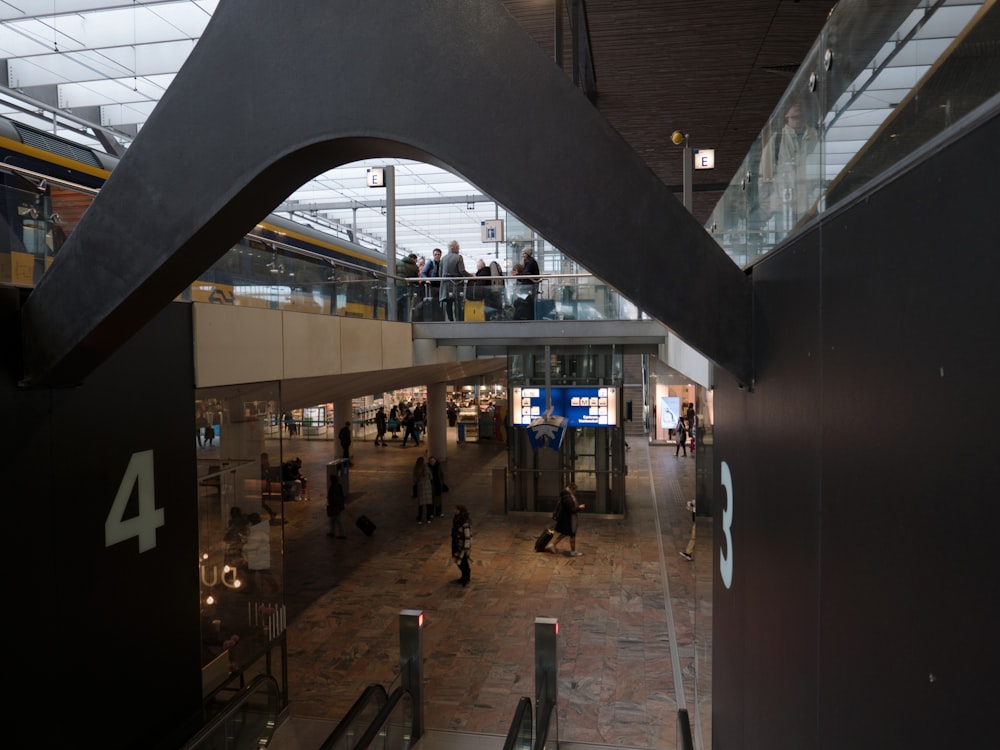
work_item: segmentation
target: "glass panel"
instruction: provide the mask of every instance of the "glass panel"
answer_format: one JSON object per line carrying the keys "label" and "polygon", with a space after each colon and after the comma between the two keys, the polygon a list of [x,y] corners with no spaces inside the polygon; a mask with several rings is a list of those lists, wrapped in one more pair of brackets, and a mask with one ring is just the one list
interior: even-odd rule
{"label": "glass panel", "polygon": [[282,481],[275,468],[281,465],[281,453],[270,455],[265,443],[269,414],[280,413],[278,384],[269,383],[198,390],[194,406],[193,427],[197,457],[197,495],[199,526],[199,558],[202,624],[202,666],[218,665],[242,676],[268,667],[258,662],[285,629],[283,571]]}
{"label": "glass panel", "polygon": [[841,1],[710,217],[706,227],[735,262],[745,266],[768,251],[792,231],[903,159],[920,145],[1000,91],[996,56],[985,52],[994,41],[989,22],[978,26],[985,15],[982,2],[967,0],[940,2],[921,0],[890,4],[875,10],[861,0]]}

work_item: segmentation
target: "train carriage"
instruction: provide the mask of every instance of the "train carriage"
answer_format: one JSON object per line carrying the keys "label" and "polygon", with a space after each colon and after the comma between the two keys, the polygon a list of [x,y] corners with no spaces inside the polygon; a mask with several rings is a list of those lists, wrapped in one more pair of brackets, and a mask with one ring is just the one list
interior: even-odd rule
{"label": "train carriage", "polygon": [[[180,300],[285,309],[368,318],[386,318],[387,295],[386,260],[384,253],[271,213],[179,295]],[[32,287],[54,260],[118,161],[116,157],[66,140],[0,116],[0,184],[3,192],[0,215],[4,223],[0,245],[0,281]]]}

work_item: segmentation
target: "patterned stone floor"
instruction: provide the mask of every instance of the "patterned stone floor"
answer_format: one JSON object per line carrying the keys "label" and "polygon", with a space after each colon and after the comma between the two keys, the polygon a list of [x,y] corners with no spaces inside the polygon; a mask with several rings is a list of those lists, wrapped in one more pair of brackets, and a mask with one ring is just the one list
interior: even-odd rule
{"label": "patterned stone floor", "polygon": [[[418,526],[408,478],[415,458],[426,448],[375,447],[371,442],[355,443],[348,509],[352,515],[366,514],[379,526],[371,539],[347,523],[347,540],[330,539],[322,494],[326,463],[336,456],[335,443],[297,438],[284,442],[285,455],[299,455],[312,482],[312,500],[284,505],[284,570],[288,619],[290,715],[337,721],[369,683],[380,682],[391,692],[399,676],[399,611],[421,609],[427,617],[423,635],[426,728],[505,735],[519,697],[533,695],[534,619],[539,616],[559,618],[559,736],[564,741],[642,748],[676,748],[676,716],[681,690],[691,719],[697,748],[710,747],[711,681],[711,518],[698,518],[698,546],[693,564],[680,556],[692,530],[685,502],[694,497],[696,459],[673,457],[674,446],[648,445],[638,436],[631,437],[625,519],[581,518],[576,559],[533,552],[533,541],[548,519],[542,514],[499,514],[490,511],[492,470],[506,465],[505,445],[456,442],[448,436],[448,485],[444,518]],[[458,572],[450,558],[450,516],[457,501],[469,506],[473,522],[472,583],[466,589],[453,583]]]}

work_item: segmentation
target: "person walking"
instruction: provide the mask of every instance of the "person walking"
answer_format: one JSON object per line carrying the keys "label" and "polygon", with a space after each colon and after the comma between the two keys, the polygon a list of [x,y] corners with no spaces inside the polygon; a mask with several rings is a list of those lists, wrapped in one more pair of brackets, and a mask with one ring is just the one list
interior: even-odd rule
{"label": "person walking", "polygon": [[689,500],[686,505],[687,510],[691,512],[691,532],[690,537],[685,549],[678,554],[689,561],[693,561],[693,554],[696,544],[696,504],[695,500]]}
{"label": "person walking", "polygon": [[451,535],[452,557],[460,571],[461,575],[455,582],[463,586],[467,586],[471,578],[470,556],[471,550],[471,520],[467,507],[462,504],[456,504]]}
{"label": "person walking", "polygon": [[564,554],[574,557],[584,554],[576,550],[576,539],[578,523],[578,514],[585,506],[577,501],[576,494],[577,487],[575,483],[571,483],[560,492],[560,497],[553,515],[555,522],[555,531],[557,535],[553,541],[546,549],[553,554],[562,554],[558,547],[559,542],[566,538],[569,538],[570,550]]}
{"label": "person walking", "polygon": [[408,439],[412,437],[415,446],[419,446],[419,433],[415,427],[416,422],[414,413],[407,410],[402,419],[402,426],[404,434],[401,447],[405,448]]}
{"label": "person walking", "polygon": [[417,523],[422,525],[426,513],[426,522],[430,523],[432,519],[432,495],[431,476],[423,456],[416,459],[413,471],[413,496],[417,504]]}
{"label": "person walking", "polygon": [[341,516],[345,509],[346,502],[345,493],[337,475],[333,473],[330,477],[330,484],[328,488],[327,499],[327,514],[331,522],[331,529],[327,534],[328,537],[333,537],[339,539],[346,539],[346,537]]}
{"label": "person walking", "polygon": [[675,433],[676,444],[675,453],[675,458],[682,449],[684,453],[684,457],[687,457],[687,447],[686,442],[687,434],[685,426],[685,422],[683,418],[678,418]]}
{"label": "person walking", "polygon": [[350,461],[350,448],[352,440],[351,427],[351,421],[346,421],[344,425],[338,433],[338,439],[342,448],[342,458],[348,461],[350,466],[354,464]]}
{"label": "person walking", "polygon": [[375,446],[386,447],[385,436],[387,428],[387,420],[384,407],[380,406],[377,411],[375,417],[375,421],[377,434],[374,443]]}

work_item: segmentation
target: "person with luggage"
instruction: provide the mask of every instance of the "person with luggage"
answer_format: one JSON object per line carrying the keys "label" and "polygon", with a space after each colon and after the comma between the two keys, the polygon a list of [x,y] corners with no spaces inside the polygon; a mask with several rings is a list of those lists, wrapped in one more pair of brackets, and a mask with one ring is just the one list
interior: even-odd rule
{"label": "person with luggage", "polygon": [[575,483],[571,483],[560,492],[560,497],[553,515],[555,519],[555,529],[556,536],[553,542],[547,547],[548,551],[554,554],[563,554],[557,545],[565,538],[569,538],[570,550],[564,554],[574,557],[584,554],[576,550],[576,539],[579,511],[583,509],[584,505],[578,502],[575,494],[577,487]]}
{"label": "person with luggage", "polygon": [[451,535],[453,560],[459,568],[461,576],[454,582],[466,587],[471,579],[470,555],[471,551],[471,520],[468,509],[464,504],[456,504]]}

